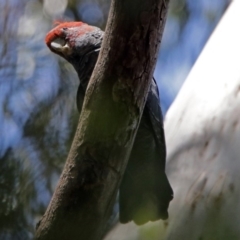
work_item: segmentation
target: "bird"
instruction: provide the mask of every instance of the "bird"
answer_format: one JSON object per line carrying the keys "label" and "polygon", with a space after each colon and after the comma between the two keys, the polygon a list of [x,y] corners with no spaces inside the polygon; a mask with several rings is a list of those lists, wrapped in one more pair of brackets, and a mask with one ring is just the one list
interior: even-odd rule
{"label": "bird", "polygon": [[[165,172],[166,154],[166,149],[163,122],[163,118],[160,106],[160,101],[158,87],[154,77],[150,86],[140,122],[129,158],[128,163],[119,188],[119,219],[121,223],[126,223],[133,221],[138,225],[144,224],[150,221],[155,221],[160,219],[164,220],[168,218],[168,209],[170,201],[173,199],[173,191]],[[45,39],[45,43],[52,52],[60,56],[69,62],[77,72],[80,81],[77,93],[77,107],[79,112],[81,112],[83,102],[87,86],[96,63],[100,50],[104,35],[104,31],[97,27],[81,22],[58,22],[54,28],[48,32]]]}

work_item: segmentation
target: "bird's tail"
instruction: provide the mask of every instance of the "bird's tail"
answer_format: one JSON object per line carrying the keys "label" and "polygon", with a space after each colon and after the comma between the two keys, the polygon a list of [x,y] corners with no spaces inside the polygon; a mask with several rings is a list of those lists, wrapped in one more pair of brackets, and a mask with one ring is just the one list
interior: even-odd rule
{"label": "bird's tail", "polygon": [[[150,178],[146,176],[142,176],[139,183],[136,183],[136,179],[132,179],[132,181],[128,181],[131,179],[128,176],[123,178],[123,181],[120,188],[120,194],[119,198],[120,208],[120,222],[125,223],[133,220],[137,225],[143,224],[149,221],[155,221],[161,219],[168,219],[168,209],[169,203],[173,197],[173,192],[165,173],[166,172],[160,172],[156,177],[152,176]],[[152,179],[149,182],[148,179]]]}

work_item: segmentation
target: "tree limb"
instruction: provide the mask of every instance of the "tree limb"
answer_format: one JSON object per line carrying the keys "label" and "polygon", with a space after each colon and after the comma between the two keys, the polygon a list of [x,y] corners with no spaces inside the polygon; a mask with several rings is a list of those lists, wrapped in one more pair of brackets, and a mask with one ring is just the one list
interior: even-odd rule
{"label": "tree limb", "polygon": [[94,240],[101,239],[106,223],[110,216],[120,182],[124,172],[141,116],[147,94],[151,81],[164,26],[167,11],[166,6],[167,1],[159,0],[112,0],[105,36],[99,58],[88,86],[78,126],[67,161],[57,187],[50,203],[42,219],[37,226],[36,239],[40,240],[53,239],[79,239]]}

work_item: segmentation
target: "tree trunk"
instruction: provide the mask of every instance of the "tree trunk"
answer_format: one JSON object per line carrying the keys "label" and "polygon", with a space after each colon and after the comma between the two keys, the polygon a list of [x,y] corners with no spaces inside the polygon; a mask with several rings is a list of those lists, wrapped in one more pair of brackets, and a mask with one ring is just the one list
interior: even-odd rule
{"label": "tree trunk", "polygon": [[55,192],[46,212],[37,226],[36,239],[50,239],[73,240],[77,239],[90,240],[101,239],[107,222],[110,216],[120,182],[124,172],[141,116],[152,77],[166,17],[168,1],[160,0],[112,0],[110,12],[103,44],[98,61],[89,83],[75,136],[67,161]]}
{"label": "tree trunk", "polygon": [[168,146],[168,174],[170,181],[175,187],[175,198],[170,207],[170,217],[166,231],[165,240],[186,239],[197,240],[201,239],[208,240],[240,240],[240,230],[239,226],[240,218],[240,176],[239,172],[240,166],[240,120],[239,116],[240,110],[240,31],[239,27],[240,17],[240,1],[232,1],[224,15],[208,41],[173,103],[166,116],[165,128],[166,132],[166,142]]}

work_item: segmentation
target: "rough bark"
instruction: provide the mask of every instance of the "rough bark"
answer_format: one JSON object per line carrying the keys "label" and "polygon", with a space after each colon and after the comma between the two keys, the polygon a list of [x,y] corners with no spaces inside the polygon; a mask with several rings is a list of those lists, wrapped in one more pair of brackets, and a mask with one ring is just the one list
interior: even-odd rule
{"label": "rough bark", "polygon": [[109,218],[116,196],[117,191],[127,163],[128,158],[141,116],[147,93],[152,77],[166,17],[168,1],[156,0],[112,0],[110,12],[103,44],[98,61],[88,86],[78,126],[68,158],[54,195],[42,219],[37,226],[36,239],[40,240],[55,239],[83,239],[90,240],[101,239],[103,234],[106,223]]}

